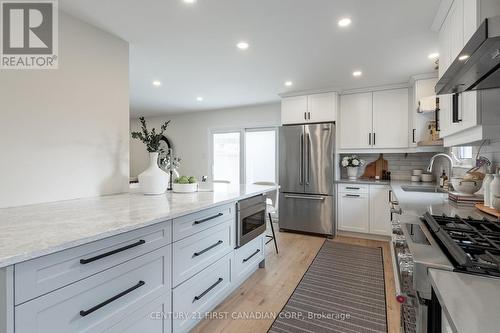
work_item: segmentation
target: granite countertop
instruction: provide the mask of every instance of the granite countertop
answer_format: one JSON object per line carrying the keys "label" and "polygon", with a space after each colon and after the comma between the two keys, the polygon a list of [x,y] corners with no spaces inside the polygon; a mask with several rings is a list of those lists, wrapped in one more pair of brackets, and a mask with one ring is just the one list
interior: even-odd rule
{"label": "granite countertop", "polygon": [[253,185],[238,185],[214,184],[213,191],[207,191],[182,194],[172,193],[156,196],[146,196],[133,189],[129,193],[32,205],[0,209],[0,268],[104,238],[219,205],[233,202],[245,198],[276,190],[275,186]]}
{"label": "granite countertop", "polygon": [[454,332],[461,333],[476,332],[489,333],[498,332],[500,325],[500,317],[498,314],[500,303],[500,279],[433,269],[429,269],[429,274],[433,288],[450,325]]}

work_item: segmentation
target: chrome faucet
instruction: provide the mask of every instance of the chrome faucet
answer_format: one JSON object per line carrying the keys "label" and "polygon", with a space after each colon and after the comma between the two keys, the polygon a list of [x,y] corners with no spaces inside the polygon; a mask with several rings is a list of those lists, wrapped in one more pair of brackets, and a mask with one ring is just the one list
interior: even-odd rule
{"label": "chrome faucet", "polygon": [[427,172],[432,172],[433,165],[436,158],[441,156],[446,158],[449,160],[450,164],[450,177],[454,166],[454,162],[452,158],[448,154],[442,153],[437,153],[439,154],[435,154],[431,159],[429,165],[427,169]]}

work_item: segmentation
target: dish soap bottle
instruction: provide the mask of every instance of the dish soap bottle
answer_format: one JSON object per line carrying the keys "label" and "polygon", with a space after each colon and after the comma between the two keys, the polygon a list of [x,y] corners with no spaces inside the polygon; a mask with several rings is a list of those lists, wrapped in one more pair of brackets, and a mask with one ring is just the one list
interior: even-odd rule
{"label": "dish soap bottle", "polygon": [[443,188],[445,183],[448,179],[448,177],[445,172],[445,170],[443,170],[441,177],[440,175],[439,185],[442,189]]}

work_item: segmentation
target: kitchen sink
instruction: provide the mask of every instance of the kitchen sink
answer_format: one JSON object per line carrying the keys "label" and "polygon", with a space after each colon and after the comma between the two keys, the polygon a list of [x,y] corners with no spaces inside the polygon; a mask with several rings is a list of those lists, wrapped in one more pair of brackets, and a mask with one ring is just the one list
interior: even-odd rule
{"label": "kitchen sink", "polygon": [[447,193],[443,189],[437,186],[408,185],[405,185],[401,186],[402,190],[408,192],[418,192],[437,193]]}

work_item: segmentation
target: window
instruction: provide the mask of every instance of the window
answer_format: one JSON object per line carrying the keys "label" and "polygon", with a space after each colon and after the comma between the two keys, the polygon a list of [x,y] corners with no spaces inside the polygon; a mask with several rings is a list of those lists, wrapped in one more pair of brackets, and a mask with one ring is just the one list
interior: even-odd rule
{"label": "window", "polygon": [[225,131],[219,131],[217,130],[212,132],[212,151],[211,156],[212,176],[212,180],[223,180],[228,181],[234,184],[243,183],[248,184],[261,181],[272,182],[277,182],[277,132],[275,128],[255,128],[251,129],[244,129]]}
{"label": "window", "polygon": [[247,130],[245,133],[245,171],[246,183],[249,184],[260,181],[272,182],[276,182],[276,130],[273,129],[269,130]]}
{"label": "window", "polygon": [[228,132],[226,133],[213,133],[213,180],[225,180],[234,183],[240,183],[240,132]]}
{"label": "window", "polygon": [[472,147],[470,146],[465,146],[463,147],[453,147],[452,150],[452,154],[456,159],[458,163],[457,167],[461,167],[468,168],[473,166],[473,154]]}

